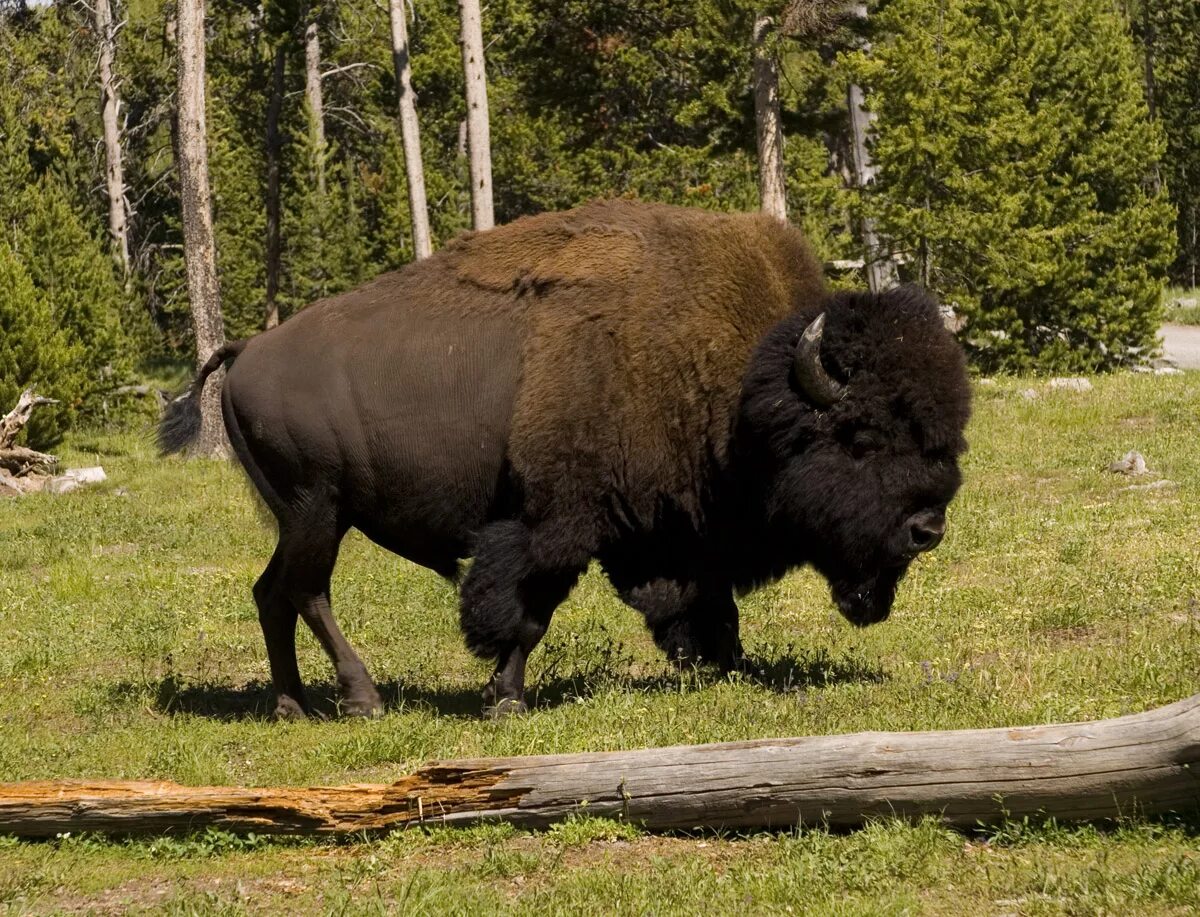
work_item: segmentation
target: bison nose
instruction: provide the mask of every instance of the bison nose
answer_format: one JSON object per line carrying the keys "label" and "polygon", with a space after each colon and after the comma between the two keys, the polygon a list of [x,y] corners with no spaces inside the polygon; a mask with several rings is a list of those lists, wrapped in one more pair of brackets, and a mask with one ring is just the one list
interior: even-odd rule
{"label": "bison nose", "polygon": [[911,552],[918,553],[931,550],[939,544],[944,536],[946,524],[944,515],[938,512],[925,511],[912,515],[908,521],[909,544]]}

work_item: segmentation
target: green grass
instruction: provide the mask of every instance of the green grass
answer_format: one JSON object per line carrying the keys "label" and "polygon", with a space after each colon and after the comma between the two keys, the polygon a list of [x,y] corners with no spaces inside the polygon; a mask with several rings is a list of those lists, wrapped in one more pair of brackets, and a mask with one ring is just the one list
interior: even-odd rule
{"label": "green grass", "polygon": [[[1166,308],[1166,320],[1173,323],[1195,325],[1200,325],[1200,288],[1174,287],[1168,287],[1163,294],[1163,303]],[[1178,305],[1180,300],[1192,300],[1198,305],[1184,306]]]}
{"label": "green grass", "polygon": [[[876,729],[937,729],[1099,718],[1159,705],[1195,693],[1200,673],[1200,451],[1196,444],[1200,376],[1096,378],[1094,392],[1020,397],[1029,379],[978,388],[963,490],[951,510],[947,541],[913,567],[889,622],[860,632],[837,618],[820,578],[803,571],[742,601],[744,642],[765,673],[758,678],[675,672],[659,657],[636,615],[621,605],[601,576],[591,573],[559,612],[530,665],[531,714],[496,724],[477,718],[486,666],[468,656],[457,633],[455,597],[450,585],[354,536],[346,540],[333,591],[338,619],[381,685],[389,713],[371,723],[336,719],[330,667],[307,632],[301,636],[301,667],[328,719],[296,724],[270,723],[266,659],[249,590],[273,545],[239,472],[228,465],[156,460],[146,439],[130,435],[76,435],[63,451],[70,465],[103,463],[110,482],[75,494],[0,503],[0,779],[163,778],[188,783],[296,784],[388,780],[427,758],[562,752]],[[572,912],[987,913],[1190,913],[1200,906],[1200,824],[1192,814],[1179,821],[1071,829],[1034,823],[968,836],[928,824],[883,823],[843,836],[815,830],[753,835],[648,836],[630,826],[577,818],[540,836],[498,827],[408,832],[385,839],[330,842],[236,838],[218,833],[131,842],[69,837],[43,844],[0,839],[0,908],[15,912],[158,910],[168,912]],[[1107,464],[1132,448],[1141,451],[1165,489],[1127,491],[1132,481],[1106,472]]]}

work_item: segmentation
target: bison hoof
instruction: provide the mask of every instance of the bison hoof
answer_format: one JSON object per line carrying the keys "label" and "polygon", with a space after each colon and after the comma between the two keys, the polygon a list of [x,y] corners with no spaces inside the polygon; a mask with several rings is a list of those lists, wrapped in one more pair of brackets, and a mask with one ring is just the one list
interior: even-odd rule
{"label": "bison hoof", "polygon": [[382,701],[377,693],[372,692],[372,694],[361,698],[347,698],[342,700],[339,705],[340,713],[344,716],[370,718],[377,718],[383,716],[384,706]]}
{"label": "bison hoof", "polygon": [[493,704],[486,704],[482,712],[485,718],[495,721],[506,719],[510,717],[527,713],[529,709],[523,699],[515,698],[501,698]]}
{"label": "bison hoof", "polygon": [[307,719],[307,713],[302,704],[290,697],[284,696],[277,699],[277,703],[273,713],[273,719],[280,721],[295,721]]}

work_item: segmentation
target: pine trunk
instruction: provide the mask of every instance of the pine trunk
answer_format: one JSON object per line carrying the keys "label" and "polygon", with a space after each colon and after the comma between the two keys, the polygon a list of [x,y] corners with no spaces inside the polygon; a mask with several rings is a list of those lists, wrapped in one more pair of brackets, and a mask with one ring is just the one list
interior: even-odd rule
{"label": "pine trunk", "polygon": [[752,38],[754,58],[754,91],[759,174],[760,209],[782,221],[787,221],[787,210],[779,90],[779,72],[778,63],[771,40],[776,31],[773,19],[759,12],[755,17]]}
{"label": "pine trunk", "polygon": [[494,223],[489,117],[485,65],[479,0],[460,0],[461,40],[467,112],[467,139],[471,188],[472,222],[476,230],[490,229]]}
{"label": "pine trunk", "polygon": [[[875,181],[876,169],[871,158],[868,145],[872,129],[873,115],[865,109],[863,90],[857,85],[851,84],[848,90],[848,105],[851,125],[852,143],[852,156],[856,185],[861,189],[866,189]],[[889,254],[883,251],[878,238],[874,218],[865,215],[862,220],[862,232],[868,283],[874,293],[895,287],[898,283],[896,267]],[[867,3],[860,2],[853,5],[852,15],[864,21],[867,17]],[[864,50],[869,50],[869,44],[863,43]]]}
{"label": "pine trunk", "polygon": [[105,176],[109,203],[109,232],[114,254],[126,279],[130,273],[127,212],[125,204],[125,187],[118,120],[120,104],[113,68],[115,53],[115,30],[109,0],[95,0],[93,11],[99,47],[99,72],[102,100],[102,123],[106,162]]}
{"label": "pine trunk", "polygon": [[283,97],[286,54],[286,45],[282,40],[276,51],[273,65],[271,89],[266,118],[266,153],[267,175],[266,204],[266,260],[265,309],[264,328],[269,329],[279,324],[278,296],[280,265],[280,177],[281,141],[279,129],[279,121]]}
{"label": "pine trunk", "polygon": [[415,258],[419,260],[429,256],[432,250],[418,120],[411,80],[410,56],[404,0],[389,0],[393,58],[397,88],[400,126],[405,162]]}
{"label": "pine trunk", "polygon": [[326,189],[325,164],[325,137],[323,95],[320,70],[321,52],[317,24],[315,18],[307,24],[305,32],[305,94],[310,116],[310,128],[312,143],[316,158],[316,180],[319,193],[324,196]]}
{"label": "pine trunk", "polygon": [[[225,343],[216,262],[208,168],[205,102],[205,0],[179,0],[177,25],[178,49],[177,136],[185,258],[188,290],[196,344],[197,367],[202,367],[214,351]],[[228,446],[221,415],[219,393],[223,370],[210,378],[201,398],[202,427],[191,454],[212,457],[228,455]]]}

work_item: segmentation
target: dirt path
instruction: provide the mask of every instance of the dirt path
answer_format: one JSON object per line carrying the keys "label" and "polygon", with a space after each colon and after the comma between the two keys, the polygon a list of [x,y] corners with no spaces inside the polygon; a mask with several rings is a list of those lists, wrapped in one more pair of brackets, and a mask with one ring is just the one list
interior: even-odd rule
{"label": "dirt path", "polygon": [[1167,324],[1162,327],[1160,334],[1163,339],[1163,354],[1170,359],[1181,369],[1200,369],[1200,326]]}

